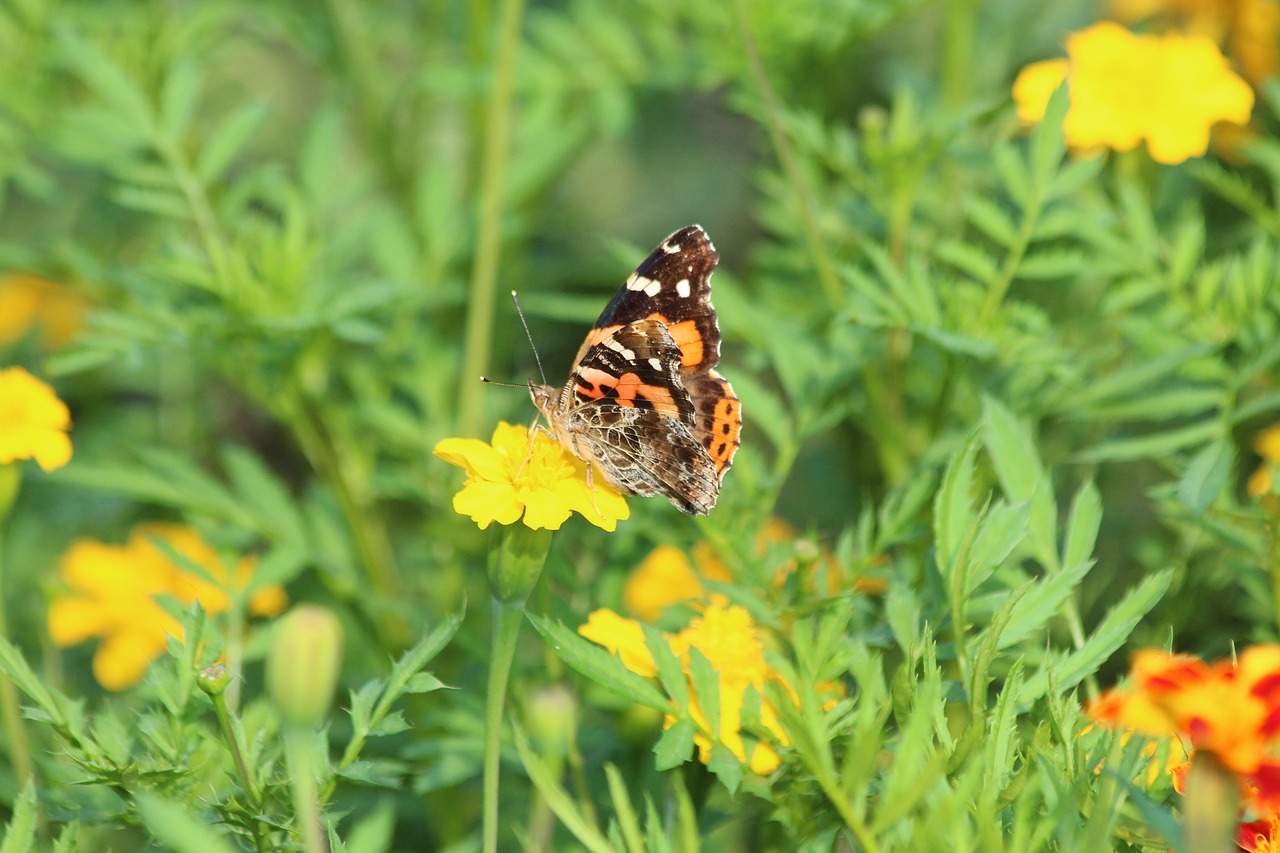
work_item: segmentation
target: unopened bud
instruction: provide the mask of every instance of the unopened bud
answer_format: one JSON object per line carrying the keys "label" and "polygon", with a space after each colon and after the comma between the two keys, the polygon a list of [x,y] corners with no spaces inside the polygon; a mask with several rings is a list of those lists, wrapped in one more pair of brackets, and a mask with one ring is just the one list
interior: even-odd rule
{"label": "unopened bud", "polygon": [[197,684],[202,691],[211,696],[216,696],[222,694],[230,681],[230,674],[226,666],[220,663],[214,663],[200,670],[196,678]]}
{"label": "unopened bud", "polygon": [[339,672],[342,652],[342,632],[340,622],[331,610],[317,605],[303,604],[294,608],[277,623],[273,640],[266,662],[266,681],[269,694],[287,724],[304,728],[315,728],[321,724],[329,711]]}
{"label": "unopened bud", "polygon": [[540,688],[528,697],[525,710],[525,719],[528,730],[539,743],[545,753],[557,756],[567,755],[576,737],[576,727],[578,707],[574,694],[563,685],[554,684]]}

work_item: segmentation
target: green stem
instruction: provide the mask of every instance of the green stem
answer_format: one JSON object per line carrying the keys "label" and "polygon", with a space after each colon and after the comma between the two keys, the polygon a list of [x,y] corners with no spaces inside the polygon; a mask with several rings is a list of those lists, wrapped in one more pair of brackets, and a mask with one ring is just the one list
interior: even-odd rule
{"label": "green stem", "polygon": [[290,725],[284,731],[285,746],[296,819],[306,853],[328,853],[328,845],[324,835],[319,804],[315,769],[311,747],[312,731]]}
{"label": "green stem", "polygon": [[486,707],[483,776],[483,853],[493,853],[497,850],[500,750],[506,692],[516,648],[516,642],[524,616],[523,604],[518,602],[502,602],[494,597],[490,669]]}
{"label": "green stem", "polygon": [[782,111],[758,50],[745,0],[737,0],[735,6],[748,63],[763,102],[766,124],[771,142],[786,179],[796,197],[809,250],[812,256],[819,281],[832,308],[837,310],[842,304],[842,290],[833,260],[821,235],[815,204],[800,168],[799,161],[783,128]]}
{"label": "green stem", "polygon": [[476,255],[472,273],[466,326],[464,367],[461,394],[459,432],[466,437],[478,431],[481,413],[481,385],[477,379],[487,371],[490,355],[500,252],[505,181],[512,109],[511,104],[515,62],[518,50],[524,0],[502,0],[499,10],[499,39],[493,67],[493,81],[487,105],[480,179]]}
{"label": "green stem", "polygon": [[[221,733],[233,757],[241,783],[255,812],[262,812],[261,796],[244,756],[241,743],[231,723],[227,701],[222,693],[210,695]],[[261,821],[253,819],[252,828],[256,849],[262,853],[267,853],[272,849]],[[233,676],[231,683],[236,682]]]}
{"label": "green stem", "polygon": [[973,0],[951,0],[945,5],[946,13],[943,29],[939,69],[940,77],[939,84],[941,105],[949,112],[956,113],[972,103],[972,70],[974,66],[974,38],[977,3]]}
{"label": "green stem", "polygon": [[[21,714],[17,689],[8,676],[0,673],[0,715],[15,775],[20,786],[33,777],[33,767],[24,725]],[[5,545],[3,523],[5,519],[0,514],[0,636],[12,642],[7,621],[4,590],[7,570],[4,560]],[[11,489],[0,485],[0,489],[16,496],[17,480],[20,474],[17,464],[0,466],[0,478],[16,478]]]}

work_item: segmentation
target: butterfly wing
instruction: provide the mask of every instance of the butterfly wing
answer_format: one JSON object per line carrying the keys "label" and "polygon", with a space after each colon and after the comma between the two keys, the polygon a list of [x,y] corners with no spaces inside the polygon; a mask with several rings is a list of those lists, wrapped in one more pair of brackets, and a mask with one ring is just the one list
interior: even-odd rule
{"label": "butterfly wing", "polygon": [[720,337],[716,315],[710,301],[710,279],[720,257],[701,226],[693,225],[677,231],[666,238],[632,274],[600,315],[578,354],[579,362],[588,351],[623,326],[641,319],[655,319],[663,324],[681,351],[680,370],[683,377],[697,376],[713,368],[719,361]]}

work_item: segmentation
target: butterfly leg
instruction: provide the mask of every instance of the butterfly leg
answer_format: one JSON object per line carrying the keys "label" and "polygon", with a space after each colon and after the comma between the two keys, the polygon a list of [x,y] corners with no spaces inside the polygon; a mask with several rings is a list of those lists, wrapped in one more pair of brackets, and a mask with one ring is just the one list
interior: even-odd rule
{"label": "butterfly leg", "polygon": [[598,517],[604,520],[605,516],[600,510],[596,501],[595,494],[593,476],[593,470],[595,466],[590,461],[586,461],[586,481],[589,493],[591,497],[592,505]]}
{"label": "butterfly leg", "polygon": [[536,434],[540,432],[555,441],[555,436],[537,421],[537,416],[528,429],[529,445],[525,457],[514,476],[518,478],[523,472],[525,465],[527,465],[532,455],[533,445]]}

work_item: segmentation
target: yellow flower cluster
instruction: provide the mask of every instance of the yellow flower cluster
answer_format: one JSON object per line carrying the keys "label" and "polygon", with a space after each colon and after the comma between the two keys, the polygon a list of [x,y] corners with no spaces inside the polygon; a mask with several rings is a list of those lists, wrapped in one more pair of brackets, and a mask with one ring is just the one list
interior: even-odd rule
{"label": "yellow flower cluster", "polygon": [[[773,745],[787,746],[789,741],[779,722],[776,709],[765,697],[765,684],[778,682],[794,698],[794,691],[766,661],[760,632],[748,612],[739,606],[710,605],[681,632],[665,635],[672,651],[680,660],[686,674],[690,675],[690,650],[695,648],[707,658],[718,675],[720,706],[719,740],[757,774],[769,774],[779,766],[780,758]],[[656,665],[645,643],[642,624],[602,608],[590,614],[588,622],[579,628],[580,635],[614,652],[629,670],[646,677],[656,676]],[[742,733],[742,713],[746,692],[750,686],[761,697],[760,722],[773,740],[773,744],[760,742],[752,745],[749,754]],[[696,688],[690,676],[690,714],[703,731],[711,729],[696,697]],[[704,734],[695,736],[702,762],[709,762],[712,744]],[[669,714],[664,725],[671,726],[677,719]]]}
{"label": "yellow flower cluster", "polygon": [[453,500],[454,511],[472,518],[482,530],[494,522],[507,526],[522,519],[528,528],[557,530],[576,511],[593,524],[608,531],[615,531],[618,521],[629,517],[629,509],[623,497],[597,475],[588,485],[585,463],[568,453],[546,434],[503,422],[496,427],[490,444],[474,439],[451,438],[440,441],[433,450],[436,456],[467,471],[468,479]]}
{"label": "yellow flower cluster", "polygon": [[[93,671],[98,682],[110,690],[122,690],[140,681],[152,661],[164,652],[168,635],[182,639],[182,625],[156,600],[165,595],[185,605],[198,601],[211,614],[227,611],[231,605],[228,590],[243,590],[249,585],[256,562],[250,558],[242,559],[230,573],[217,554],[194,529],[181,525],[151,524],[137,527],[123,547],[85,539],[74,543],[62,558],[58,572],[69,591],[52,601],[48,615],[49,632],[55,644],[66,647],[97,637],[102,638],[93,660]],[[272,616],[281,612],[288,602],[282,587],[266,586],[253,592],[248,607],[255,615]],[[162,541],[176,553],[200,567],[222,584],[213,584],[171,559],[155,542]]]}
{"label": "yellow flower cluster", "polygon": [[1138,35],[1113,22],[1100,22],[1067,38],[1067,58],[1036,63],[1021,70],[1012,90],[1020,118],[1029,124],[1043,120],[1051,94],[1066,80],[1071,104],[1064,123],[1067,142],[1073,149],[1086,151],[1103,148],[1126,152],[1145,142],[1152,159],[1172,165],[1207,152],[1212,127],[1219,122],[1248,123],[1255,96],[1247,83],[1233,72],[1215,43],[1204,36],[1170,33],[1163,35]]}

